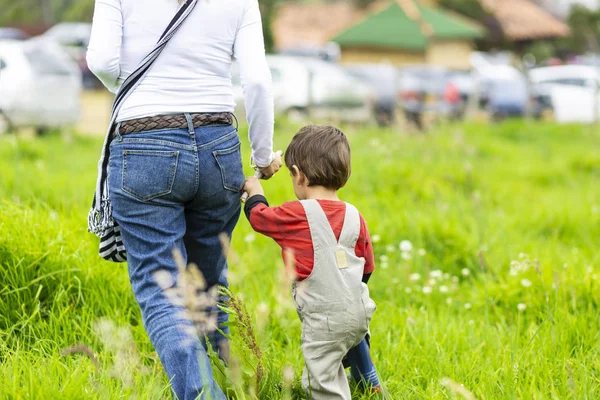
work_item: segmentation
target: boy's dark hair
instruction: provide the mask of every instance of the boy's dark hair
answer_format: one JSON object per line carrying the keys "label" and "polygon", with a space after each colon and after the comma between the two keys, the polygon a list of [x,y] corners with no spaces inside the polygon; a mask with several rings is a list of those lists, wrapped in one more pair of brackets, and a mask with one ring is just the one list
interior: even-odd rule
{"label": "boy's dark hair", "polygon": [[343,132],[332,126],[321,126],[311,125],[303,128],[294,136],[285,153],[285,164],[291,172],[294,164],[307,177],[309,186],[322,186],[329,189],[338,190],[345,185],[351,174],[351,160],[350,147],[346,137]]}

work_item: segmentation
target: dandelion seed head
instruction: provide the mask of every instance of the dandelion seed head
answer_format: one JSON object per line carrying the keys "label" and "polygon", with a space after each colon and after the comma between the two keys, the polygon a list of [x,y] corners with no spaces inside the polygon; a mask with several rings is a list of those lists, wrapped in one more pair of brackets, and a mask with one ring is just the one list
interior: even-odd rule
{"label": "dandelion seed head", "polygon": [[437,279],[442,277],[443,276],[443,272],[442,271],[438,269],[439,270],[433,270],[429,272],[429,276],[434,279]]}
{"label": "dandelion seed head", "polygon": [[526,304],[522,303],[519,303],[517,307],[518,311],[522,312],[525,311],[526,307]]}
{"label": "dandelion seed head", "polygon": [[381,236],[377,234],[373,235],[372,234],[371,239],[372,243],[376,243],[380,242],[381,238]]}
{"label": "dandelion seed head", "polygon": [[470,274],[470,270],[466,268],[464,268],[461,270],[461,274],[464,276],[469,276]]}
{"label": "dandelion seed head", "polygon": [[526,279],[522,279],[521,281],[521,285],[524,287],[530,287],[532,286],[532,282],[530,280]]}
{"label": "dandelion seed head", "polygon": [[413,250],[413,246],[411,242],[408,240],[403,240],[402,242],[401,240],[399,247],[402,252],[409,252]]}

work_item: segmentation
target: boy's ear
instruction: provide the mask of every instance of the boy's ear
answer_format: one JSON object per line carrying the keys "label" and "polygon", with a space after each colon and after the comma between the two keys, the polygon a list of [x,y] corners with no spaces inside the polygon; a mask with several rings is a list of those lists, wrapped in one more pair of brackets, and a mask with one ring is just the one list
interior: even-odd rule
{"label": "boy's ear", "polygon": [[298,183],[302,185],[303,184],[306,182],[307,182],[307,178],[299,169],[296,165],[292,165],[291,169],[292,175],[296,178],[298,178]]}

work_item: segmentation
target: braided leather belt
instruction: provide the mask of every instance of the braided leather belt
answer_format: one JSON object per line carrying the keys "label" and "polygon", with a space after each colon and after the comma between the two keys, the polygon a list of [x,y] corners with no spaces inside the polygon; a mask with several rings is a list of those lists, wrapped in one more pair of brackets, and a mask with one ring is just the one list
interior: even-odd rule
{"label": "braided leather belt", "polygon": [[[172,115],[163,115],[134,119],[121,122],[119,129],[119,134],[124,135],[136,132],[141,132],[162,129],[187,129],[189,125],[184,114],[174,114]],[[210,125],[231,125],[233,122],[233,114],[228,112],[223,113],[209,113],[191,114],[192,121],[194,128]]]}

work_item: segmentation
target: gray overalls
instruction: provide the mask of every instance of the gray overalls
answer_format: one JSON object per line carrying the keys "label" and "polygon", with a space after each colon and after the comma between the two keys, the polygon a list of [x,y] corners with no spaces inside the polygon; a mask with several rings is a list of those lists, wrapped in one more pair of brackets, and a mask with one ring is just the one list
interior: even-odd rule
{"label": "gray overalls", "polygon": [[311,234],[314,251],[314,265],[311,275],[304,280],[294,283],[292,293],[302,324],[302,350],[306,365],[303,375],[303,385],[313,400],[345,399],[351,400],[351,395],[346,375],[342,363],[343,358],[351,348],[359,344],[368,332],[369,324],[376,307],[374,302],[370,299],[368,288],[362,281],[364,269],[364,259],[355,256],[355,248],[360,232],[360,219],[358,211],[354,206],[347,204],[344,224],[338,241],[324,212],[316,200],[305,200],[301,202],[305,210]]}

